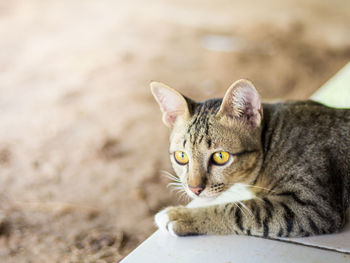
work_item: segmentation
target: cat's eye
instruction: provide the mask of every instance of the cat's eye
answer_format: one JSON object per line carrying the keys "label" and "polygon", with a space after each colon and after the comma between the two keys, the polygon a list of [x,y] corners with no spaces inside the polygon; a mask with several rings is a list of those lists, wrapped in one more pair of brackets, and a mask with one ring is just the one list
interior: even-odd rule
{"label": "cat's eye", "polygon": [[230,158],[230,154],[228,152],[222,151],[218,151],[213,154],[212,159],[214,163],[214,164],[219,165],[223,165],[228,162],[229,158]]}
{"label": "cat's eye", "polygon": [[181,151],[178,151],[174,152],[174,157],[177,163],[181,165],[186,165],[189,161],[189,159],[186,153]]}

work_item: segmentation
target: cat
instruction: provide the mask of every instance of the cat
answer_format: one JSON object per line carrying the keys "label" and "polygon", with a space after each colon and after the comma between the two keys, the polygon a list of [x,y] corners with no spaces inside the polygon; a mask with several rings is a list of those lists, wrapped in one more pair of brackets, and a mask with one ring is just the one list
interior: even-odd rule
{"label": "cat", "polygon": [[173,177],[177,186],[182,187],[193,200],[189,206],[177,206],[167,207],[155,215],[155,222],[159,229],[164,230],[175,236],[213,234],[217,235],[236,234],[258,236],[267,238],[284,237],[301,237],[338,232],[342,229],[350,199],[350,110],[330,108],[314,101],[303,101],[269,104],[261,103],[259,94],[251,82],[243,79],[235,82],[227,91],[223,99],[212,99],[197,103],[164,84],[157,82],[151,82],[151,90],[162,111],[164,124],[170,128],[170,159],[177,176]]}

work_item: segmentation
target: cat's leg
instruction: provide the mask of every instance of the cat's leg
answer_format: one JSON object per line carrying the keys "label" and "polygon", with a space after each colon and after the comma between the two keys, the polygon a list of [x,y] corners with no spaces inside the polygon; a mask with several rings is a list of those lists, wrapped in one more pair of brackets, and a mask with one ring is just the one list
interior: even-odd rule
{"label": "cat's leg", "polygon": [[310,204],[302,203],[294,198],[281,198],[273,196],[260,199],[252,199],[235,203],[230,203],[205,207],[189,208],[181,206],[175,207],[169,207],[158,213],[155,218],[156,223],[160,229],[164,229],[177,236],[208,234],[238,234],[268,237],[297,237],[336,232],[342,228],[343,222],[342,214],[334,214],[334,210],[330,210]]}

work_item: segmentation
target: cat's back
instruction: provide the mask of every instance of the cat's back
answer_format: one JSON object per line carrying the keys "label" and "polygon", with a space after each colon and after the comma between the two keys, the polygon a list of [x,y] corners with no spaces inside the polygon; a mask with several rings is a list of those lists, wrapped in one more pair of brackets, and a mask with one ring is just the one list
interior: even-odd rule
{"label": "cat's back", "polygon": [[336,143],[342,145],[347,145],[350,149],[350,109],[339,109],[331,108],[316,102],[308,100],[308,101],[289,102],[273,104],[263,104],[264,116],[263,122],[264,128],[264,133],[268,136],[266,139],[271,136],[277,136],[283,139],[295,139],[296,142],[305,142],[321,145],[329,143]]}

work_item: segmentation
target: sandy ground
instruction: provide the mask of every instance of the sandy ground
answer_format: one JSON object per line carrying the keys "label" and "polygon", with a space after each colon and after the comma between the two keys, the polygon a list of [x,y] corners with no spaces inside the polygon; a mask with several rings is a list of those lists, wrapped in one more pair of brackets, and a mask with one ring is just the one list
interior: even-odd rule
{"label": "sandy ground", "polygon": [[148,85],[151,80],[163,81],[197,100],[223,95],[226,89],[234,80],[244,77],[253,80],[265,100],[306,98],[350,60],[350,2],[337,0],[319,1],[287,0],[242,1],[222,0],[217,1],[153,0],[144,1],[80,0],[13,0],[0,2],[0,245],[0,262],[117,262],[154,231],[153,214],[166,205],[183,202],[165,186],[170,182],[159,170],[171,171],[167,151],[168,130],[162,125],[158,107],[151,96]]}

